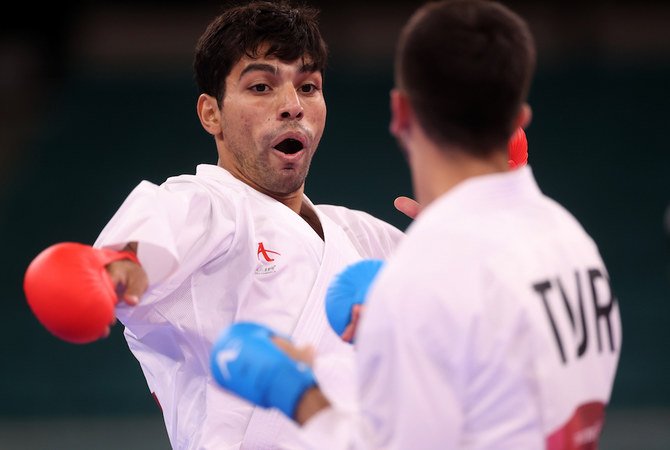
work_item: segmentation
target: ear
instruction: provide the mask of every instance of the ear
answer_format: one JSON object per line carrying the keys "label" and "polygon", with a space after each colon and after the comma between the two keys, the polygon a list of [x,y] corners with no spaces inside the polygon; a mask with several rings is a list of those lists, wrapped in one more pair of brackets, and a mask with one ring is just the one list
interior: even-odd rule
{"label": "ear", "polygon": [[514,129],[521,128],[525,129],[530,123],[532,118],[532,112],[531,108],[527,103],[523,103],[520,109],[515,121],[515,125]]}
{"label": "ear", "polygon": [[402,143],[410,129],[411,119],[411,107],[409,103],[409,100],[404,92],[398,89],[392,89],[390,95],[391,123],[390,121],[389,130],[392,135]]}
{"label": "ear", "polygon": [[197,104],[197,114],[204,129],[211,135],[216,135],[221,133],[221,129],[219,109],[217,101],[215,98],[206,94],[201,94],[198,99]]}

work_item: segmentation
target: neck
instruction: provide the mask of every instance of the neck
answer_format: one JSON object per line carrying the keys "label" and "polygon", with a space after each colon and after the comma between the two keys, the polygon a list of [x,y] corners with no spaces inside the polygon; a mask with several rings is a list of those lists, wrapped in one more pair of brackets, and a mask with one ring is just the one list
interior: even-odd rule
{"label": "neck", "polygon": [[412,146],[408,149],[411,160],[411,167],[414,191],[417,201],[424,207],[465,180],[473,177],[508,171],[508,158],[506,149],[496,149],[485,157],[474,157],[456,146],[447,147],[437,145],[422,134],[415,138]]}
{"label": "neck", "polygon": [[303,200],[299,214],[314,230],[324,241],[324,234],[322,226],[320,221],[317,215],[315,210],[308,204],[306,200]]}
{"label": "neck", "polygon": [[258,186],[250,185],[256,190],[265,194],[283,204],[296,213],[306,221],[322,239],[324,239],[324,235],[321,223],[315,211],[304,198],[304,184],[296,191],[289,194],[279,194],[267,191]]}
{"label": "neck", "polygon": [[287,194],[280,194],[273,192],[269,192],[260,187],[256,186],[251,186],[258,191],[270,197],[283,204],[296,213],[300,215],[303,208],[303,200],[304,184],[298,190]]}
{"label": "neck", "polygon": [[283,204],[295,212],[299,214],[302,207],[302,202],[304,190],[304,183],[299,186],[296,190],[288,193],[284,193],[268,190],[243,173],[235,163],[231,163],[227,158],[223,158],[219,156],[218,166],[229,172],[232,176],[251,187],[255,190],[264,194],[274,199]]}
{"label": "neck", "polygon": [[324,233],[319,219],[316,213],[304,199],[304,183],[295,191],[286,194],[269,191],[243,175],[240,171],[232,169],[224,164],[219,160],[219,166],[227,170],[234,177],[258,191],[270,197],[283,204],[300,216],[307,222],[322,239],[324,239]]}

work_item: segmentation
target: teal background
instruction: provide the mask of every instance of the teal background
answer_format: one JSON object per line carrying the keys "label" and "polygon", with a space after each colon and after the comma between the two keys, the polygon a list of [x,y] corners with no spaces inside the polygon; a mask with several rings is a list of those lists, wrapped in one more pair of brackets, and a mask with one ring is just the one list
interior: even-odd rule
{"label": "teal background", "polygon": [[[49,53],[56,60],[29,74],[27,96],[21,96],[5,82],[1,114],[3,126],[0,208],[0,236],[4,237],[3,279],[3,317],[0,332],[0,448],[31,448],[28,443],[51,437],[33,448],[64,448],[104,436],[110,431],[93,420],[123,425],[133,437],[133,422],[153,431],[152,448],[166,448],[159,412],[147,389],[139,367],[125,345],[120,324],[115,326],[109,339],[86,345],[72,345],[59,341],[45,331],[30,312],[22,291],[23,274],[31,259],[44,248],[61,240],[91,243],[134,185],[144,179],[157,183],[172,175],[193,172],[198,163],[217,163],[214,144],[200,126],[195,113],[196,90],[191,78],[190,61],[180,56],[162,67],[140,62],[117,71],[77,60],[76,56],[63,50]],[[610,407],[621,426],[606,428],[605,437],[618,432],[602,448],[625,448],[626,439],[644,428],[645,448],[668,448],[670,423],[670,328],[665,324],[670,314],[670,238],[662,219],[670,203],[670,157],[666,137],[670,124],[669,104],[670,54],[663,46],[632,54],[584,38],[582,46],[565,45],[559,56],[544,57],[540,47],[538,70],[529,98],[535,117],[528,128],[529,160],[543,191],[572,210],[599,245],[620,302],[624,332],[622,356]],[[329,111],[326,130],[308,178],[306,193],[316,203],[334,203],[365,210],[404,229],[410,222],[391,205],[396,195],[412,195],[409,174],[402,156],[388,132],[388,92],[392,85],[390,52],[350,59],[350,48],[337,39],[340,23],[323,25],[335,42],[324,88]],[[203,2],[202,20],[195,25],[193,40],[217,8]],[[73,434],[68,444],[54,442],[53,423]],[[67,28],[80,9],[74,6],[56,15]],[[26,34],[27,25],[0,34],[6,43]],[[123,448],[150,448],[139,444],[139,434],[125,443]],[[541,35],[548,16],[536,15],[545,21],[529,22]],[[406,1],[395,8],[404,14],[413,4]],[[399,15],[388,21],[395,27],[405,15]],[[324,17],[332,7],[324,3]],[[132,9],[130,2],[117,7]]]}

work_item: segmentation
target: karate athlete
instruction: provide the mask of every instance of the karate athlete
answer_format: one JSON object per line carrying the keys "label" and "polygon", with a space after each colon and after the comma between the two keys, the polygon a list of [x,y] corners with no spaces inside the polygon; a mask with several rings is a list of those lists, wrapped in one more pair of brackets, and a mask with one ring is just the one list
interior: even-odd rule
{"label": "karate athlete", "polygon": [[[362,258],[386,258],[404,234],[400,230],[363,212],[327,205],[314,205],[304,193],[305,178],[323,132],[326,116],[322,77],[328,53],[317,26],[317,10],[307,7],[294,7],[284,3],[256,2],[230,8],[213,20],[197,43],[194,65],[196,80],[201,93],[197,102],[197,112],[204,129],[213,136],[218,153],[218,165],[200,164],[194,174],[171,177],[159,186],[144,180],[132,191],[102,231],[93,247],[66,247],[64,259],[86,261],[79,277],[66,281],[75,285],[100,284],[100,272],[104,266],[126,302],[116,308],[116,316],[124,326],[128,346],[139,362],[150,389],[160,403],[171,446],[176,449],[306,448],[294,423],[277,411],[258,408],[218,388],[209,370],[210,349],[221,329],[236,321],[255,320],[316,348],[324,357],[315,369],[325,385],[332,385],[337,395],[354,398],[353,350],[329,328],[322,303],[329,280],[346,265]],[[46,278],[50,270],[48,265],[37,271]]]}
{"label": "karate athlete", "polygon": [[608,273],[594,241],[568,211],[540,191],[530,166],[509,170],[504,145],[517,126],[527,126],[531,113],[526,101],[535,65],[534,41],[525,21],[502,4],[480,0],[455,0],[428,3],[417,10],[403,29],[396,53],[396,86],[391,94],[391,131],[407,154],[415,193],[422,209],[394,254],[385,261],[370,284],[355,341],[360,399],[359,411],[342,408],[307,365],[293,361],[297,349],[284,334],[258,324],[236,324],[224,331],[212,350],[212,370],[220,385],[257,404],[276,408],[303,425],[303,432],[322,448],[419,449],[595,449],[597,445],[620,354],[622,334],[618,304],[610,286]]}

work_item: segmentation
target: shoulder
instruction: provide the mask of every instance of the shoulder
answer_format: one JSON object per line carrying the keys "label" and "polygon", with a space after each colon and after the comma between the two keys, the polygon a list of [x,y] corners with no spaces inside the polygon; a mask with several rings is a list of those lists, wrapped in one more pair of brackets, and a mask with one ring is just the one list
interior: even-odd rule
{"label": "shoulder", "polygon": [[[243,197],[248,190],[247,186],[233,177],[224,169],[214,165],[202,164],[197,166],[196,172],[192,174],[182,174],[169,177],[159,185],[153,185],[153,189],[165,196],[183,200],[205,201],[211,203],[235,203],[235,199]],[[144,182],[145,188],[152,183]]]}
{"label": "shoulder", "polygon": [[375,258],[386,258],[392,253],[404,236],[404,232],[396,227],[365,212],[334,205],[315,205],[321,220],[326,218],[331,221],[345,233],[356,248],[362,257]]}
{"label": "shoulder", "polygon": [[321,213],[325,215],[339,225],[345,228],[368,226],[374,227],[378,227],[396,230],[401,233],[402,233],[397,227],[364,211],[358,210],[336,205],[327,205],[321,204],[314,207]]}
{"label": "shoulder", "polygon": [[145,179],[138,183],[126,197],[117,211],[117,215],[132,218],[144,217],[161,218],[166,221],[188,222],[195,227],[199,223],[205,225],[215,218],[231,220],[237,217],[243,196],[241,189],[225,177],[204,176],[198,172],[194,174],[181,174],[168,177],[159,184]]}
{"label": "shoulder", "polygon": [[350,209],[345,207],[332,205],[315,205],[316,208],[319,213],[326,216],[341,228],[349,237],[355,241],[371,245],[372,241],[382,243],[385,248],[395,247],[400,240],[404,237],[404,232],[395,226],[368,213],[360,210]]}

